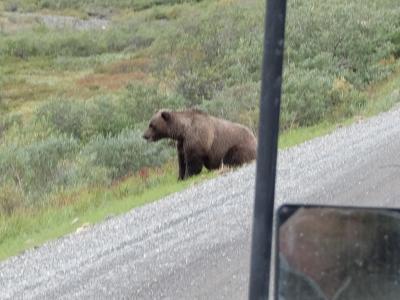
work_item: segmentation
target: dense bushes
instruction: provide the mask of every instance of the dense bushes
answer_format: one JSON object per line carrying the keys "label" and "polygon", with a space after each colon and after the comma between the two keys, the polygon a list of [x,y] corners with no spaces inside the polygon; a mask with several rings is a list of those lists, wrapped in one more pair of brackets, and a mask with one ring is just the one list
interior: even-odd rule
{"label": "dense bushes", "polygon": [[[293,1],[289,9],[287,35],[287,62],[306,69],[315,69],[328,71],[332,74],[341,74],[350,82],[358,86],[362,86],[376,80],[383,78],[387,73],[387,66],[379,65],[379,61],[390,56],[394,50],[392,41],[388,38],[387,33],[395,31],[399,24],[395,25],[399,12],[376,2],[372,1],[366,5],[357,0],[344,4],[340,0],[323,3],[303,3],[299,5],[302,1],[298,2],[297,6]],[[308,18],[301,17],[308,14]]]}
{"label": "dense bushes", "polygon": [[154,113],[163,108],[178,109],[185,106],[185,99],[181,96],[177,94],[166,95],[162,93],[157,89],[153,87],[147,87],[140,85],[131,85],[133,84],[127,86],[125,95],[121,98],[119,103],[121,112],[125,114],[124,118],[128,118],[132,120],[136,123],[147,122]]}
{"label": "dense bushes", "polygon": [[[14,79],[34,85],[37,78],[27,78],[25,69],[31,60],[46,67],[46,77],[53,71],[77,77],[65,83],[75,88],[81,85],[74,85],[83,73],[103,76],[103,80],[118,80],[118,75],[140,74],[142,84],[132,83],[117,91],[101,87],[84,92],[81,98],[79,92],[69,93],[64,86],[29,112],[28,116],[17,113],[1,113],[0,125],[0,213],[9,214],[14,209],[45,202],[53,191],[97,184],[107,184],[139,170],[143,167],[160,165],[170,156],[173,149],[163,144],[146,145],[140,135],[152,114],[162,108],[178,109],[191,106],[197,106],[217,116],[237,121],[257,130],[263,32],[264,2],[235,0],[169,7],[161,6],[145,12],[129,15],[129,21],[116,21],[106,30],[84,31],[50,30],[42,27],[0,35],[0,58],[8,68],[0,68],[0,104],[7,112],[11,94],[1,88],[15,86],[12,76],[14,65],[19,67]],[[358,114],[367,102],[365,87],[382,79],[392,72],[400,55],[400,9],[396,0],[356,0],[349,2],[342,0],[323,1],[295,0],[288,2],[283,93],[281,119],[281,130],[313,125],[324,120],[335,120]],[[86,9],[114,7],[142,9],[161,4],[174,4],[198,1],[170,0],[125,0],[117,2],[110,0],[73,1],[59,0],[18,0],[17,6],[57,9],[63,8]],[[399,101],[398,93],[390,96],[390,104]],[[16,6],[10,2],[9,9],[15,10]]]}
{"label": "dense bushes", "polygon": [[62,171],[59,167],[61,161],[71,158],[78,150],[78,144],[76,140],[64,137],[49,137],[48,139],[24,146],[12,144],[0,148],[0,186],[7,185],[9,187],[12,182],[20,193],[30,199],[34,199],[39,195],[52,190],[55,183],[61,175]]}
{"label": "dense bushes", "polygon": [[393,44],[394,45],[393,54],[395,58],[400,58],[400,30],[396,31],[398,32],[392,33],[390,35],[390,40]]}
{"label": "dense bushes", "polygon": [[45,205],[49,194],[68,188],[97,184],[106,184],[125,176],[137,172],[143,167],[159,166],[164,163],[171,155],[173,149],[161,143],[149,146],[141,137],[142,133],[137,130],[124,130],[116,136],[94,136],[86,145],[75,139],[64,136],[57,137],[51,136],[44,140],[35,142],[25,146],[9,145],[0,146],[0,188],[2,192],[0,198],[0,213],[11,213],[14,208]]}
{"label": "dense bushes", "polygon": [[138,131],[125,131],[125,130],[115,137],[108,137],[98,136],[92,139],[83,150],[83,155],[88,157],[91,165],[104,167],[108,170],[108,174],[111,179],[116,179],[129,174],[136,172],[141,168],[145,166],[158,166],[165,162],[170,155],[172,149],[163,144],[158,143],[151,146],[150,147],[142,137],[142,132]]}
{"label": "dense bushes", "polygon": [[212,101],[204,101],[200,106],[200,108],[218,117],[225,118],[232,121],[236,121],[247,125],[255,132],[257,131],[258,123],[260,82],[252,82],[231,87],[223,90],[222,92],[218,93]]}
{"label": "dense bushes", "polygon": [[124,92],[114,97],[99,96],[83,102],[71,99],[53,99],[38,107],[29,124],[22,125],[20,115],[11,113],[1,123],[4,130],[8,130],[6,139],[0,145],[0,189],[5,191],[0,199],[0,212],[8,214],[14,209],[33,205],[38,206],[45,204],[50,194],[68,188],[90,185],[106,184],[138,171],[142,168],[162,165],[170,157],[174,149],[164,143],[148,144],[142,137],[142,132],[152,114],[163,107],[179,108],[185,104],[182,97],[162,94],[157,88],[140,85],[129,85]]}
{"label": "dense bushes", "polygon": [[193,12],[182,18],[178,23],[175,31],[170,32],[168,38],[170,48],[168,52],[163,49],[155,49],[158,58],[162,63],[169,62],[169,66],[164,70],[169,71],[171,67],[174,71],[165,75],[173,75],[177,92],[187,99],[189,105],[198,105],[204,101],[211,100],[226,87],[241,83],[259,80],[262,46],[262,18],[262,13],[244,6],[221,6],[204,16]]}
{"label": "dense bushes", "polygon": [[124,93],[114,98],[108,97],[99,97],[85,101],[77,101],[69,99],[55,99],[43,105],[37,110],[36,117],[37,121],[42,123],[44,127],[50,128],[57,133],[67,134],[83,141],[87,141],[92,137],[97,135],[106,136],[114,136],[120,133],[124,129],[131,128],[148,121],[153,114],[159,109],[164,108],[178,109],[184,106],[184,98],[175,95],[169,96],[161,94],[155,87],[146,87],[142,85],[128,85]]}
{"label": "dense bushes", "polygon": [[66,57],[70,56],[83,57],[111,52],[118,52],[124,50],[134,51],[140,49],[149,47],[153,41],[153,37],[144,37],[136,33],[136,29],[130,25],[124,26],[115,26],[110,29],[104,30],[79,31],[67,30],[58,30],[48,29],[41,27],[24,32],[17,35],[0,36],[0,56],[12,56],[25,59],[36,56],[57,57]]}
{"label": "dense bushes", "polygon": [[120,118],[120,112],[117,107],[112,98],[100,97],[85,102],[68,99],[54,99],[38,108],[36,115],[37,121],[43,124],[43,126],[51,129],[56,133],[61,133],[69,135],[83,141],[88,141],[91,137],[99,134],[105,136],[118,134],[124,127],[132,128],[135,121],[126,117]]}
{"label": "dense bushes", "polygon": [[[373,1],[367,5],[357,0],[350,3],[340,0],[326,2],[325,1],[289,1],[286,35],[284,87],[283,92],[281,127],[283,130],[295,127],[312,125],[324,119],[334,119],[351,116],[362,108],[366,102],[366,96],[362,94],[363,87],[384,78],[393,70],[393,65],[382,61],[398,54],[397,36],[392,33],[400,30],[398,19],[400,11],[391,0],[386,1],[388,5],[384,6]],[[249,6],[227,5],[211,12],[205,17],[189,15],[194,20],[190,23],[183,19],[179,30],[169,37],[172,46],[167,55],[158,56],[163,60],[170,60],[170,65],[174,70],[171,74],[177,74],[175,81],[177,91],[185,97],[190,104],[199,105],[221,116],[243,122],[250,126],[254,126],[254,120],[250,118],[241,119],[240,115],[254,115],[254,105],[259,99],[246,99],[250,101],[248,109],[241,104],[246,97],[233,99],[228,91],[247,84],[259,84],[261,63],[263,11],[260,5],[254,3]],[[337,86],[340,82],[344,83],[345,89]],[[233,113],[240,106],[242,111]]]}

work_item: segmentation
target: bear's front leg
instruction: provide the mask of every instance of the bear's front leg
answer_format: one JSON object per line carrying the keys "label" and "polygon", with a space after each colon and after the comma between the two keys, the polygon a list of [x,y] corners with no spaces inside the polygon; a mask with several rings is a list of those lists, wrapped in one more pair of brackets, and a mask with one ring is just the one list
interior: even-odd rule
{"label": "bear's front leg", "polygon": [[179,180],[183,180],[185,178],[186,170],[186,161],[184,153],[183,142],[184,141],[178,141],[177,144],[177,149],[179,168]]}

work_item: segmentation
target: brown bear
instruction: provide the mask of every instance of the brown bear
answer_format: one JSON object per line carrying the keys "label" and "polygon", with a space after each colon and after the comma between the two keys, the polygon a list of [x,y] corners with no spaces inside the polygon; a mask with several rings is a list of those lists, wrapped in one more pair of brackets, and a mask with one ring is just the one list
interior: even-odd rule
{"label": "brown bear", "polygon": [[184,179],[193,175],[199,174],[204,166],[208,169],[218,169],[223,164],[231,166],[238,166],[256,159],[256,154],[257,142],[255,137],[249,129],[242,125],[214,117],[200,110],[194,109],[183,111],[179,111],[160,110],[151,118],[148,129],[144,133],[143,138],[153,142],[165,138],[173,139],[177,141],[177,147],[179,166],[179,179]]}

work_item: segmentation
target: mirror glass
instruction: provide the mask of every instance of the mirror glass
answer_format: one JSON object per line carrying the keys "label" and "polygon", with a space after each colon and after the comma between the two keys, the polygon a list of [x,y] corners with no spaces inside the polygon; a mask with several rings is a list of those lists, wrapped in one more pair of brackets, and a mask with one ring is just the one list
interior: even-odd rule
{"label": "mirror glass", "polygon": [[400,211],[387,209],[345,208],[306,206],[284,206],[279,209],[278,215],[277,266],[277,300],[302,300],[325,299],[339,300],[400,299]]}

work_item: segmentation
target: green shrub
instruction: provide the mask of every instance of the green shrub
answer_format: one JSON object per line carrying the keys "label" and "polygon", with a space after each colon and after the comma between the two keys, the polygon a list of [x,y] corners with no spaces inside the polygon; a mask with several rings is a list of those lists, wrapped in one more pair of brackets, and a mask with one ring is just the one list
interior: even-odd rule
{"label": "green shrub", "polygon": [[0,183],[7,183],[11,178],[17,187],[27,196],[34,198],[42,194],[51,190],[54,181],[58,180],[62,173],[59,167],[60,162],[70,157],[76,153],[78,149],[78,143],[73,139],[65,137],[51,137],[45,140],[36,142],[26,146],[10,145],[0,148]]}
{"label": "green shrub", "polygon": [[86,106],[85,102],[79,102],[70,100],[62,99],[55,99],[40,106],[36,112],[36,118],[40,121],[44,122],[46,127],[46,125],[57,132],[65,134],[80,139],[82,138],[82,134],[83,128],[87,114]]}
{"label": "green shrub", "polygon": [[330,60],[323,65],[326,71],[332,71],[335,75],[344,74],[347,80],[358,87],[362,87],[374,80],[384,78],[386,66],[378,65],[380,60],[389,56],[393,48],[386,32],[392,32],[398,18],[398,10],[382,5],[377,2],[371,1],[367,4],[358,0],[350,2],[337,0],[328,2],[303,1],[289,2],[288,13],[288,21],[286,33],[287,62],[309,68],[309,61],[321,54]]}
{"label": "green shrub", "polygon": [[[383,79],[394,70],[391,63],[381,63],[393,56],[397,56],[397,32],[400,27],[398,20],[399,8],[393,0],[385,0],[385,6],[373,1],[367,3],[357,0],[349,3],[342,0],[327,1],[289,1],[285,47],[285,85],[282,103],[282,128],[286,129],[295,126],[306,126],[314,124],[324,118],[340,118],[354,114],[364,106],[366,100],[362,92],[366,85]],[[260,81],[260,73],[263,33],[263,6],[259,3],[251,2],[246,5],[242,3],[214,5],[205,13],[189,10],[186,15],[179,19],[175,30],[168,33],[167,38],[169,44],[156,42],[155,49],[158,60],[158,71],[175,84],[175,88],[187,101],[188,106],[199,105],[211,111],[222,110],[227,117],[239,120],[239,112],[232,116],[234,109],[226,106],[224,101],[220,99],[221,95],[229,94],[230,88]],[[336,78],[342,78],[352,86],[352,90],[344,94],[332,92],[332,86]],[[254,110],[242,112],[242,122],[257,124],[253,120],[258,113]]]}
{"label": "green shrub", "polygon": [[216,92],[217,91],[221,91],[223,87],[223,83],[221,78],[217,71],[213,68],[209,67],[192,72],[190,71],[182,73],[179,80],[177,84],[177,92],[181,94],[184,98],[188,100],[188,106],[191,106],[199,104],[205,100],[211,100]]}
{"label": "green shrub", "polygon": [[91,165],[98,167],[105,167],[108,171],[108,175],[113,180],[138,171],[143,167],[159,166],[164,163],[171,154],[172,149],[168,148],[165,144],[161,143],[149,144],[142,138],[142,131],[123,130],[118,136],[112,137],[108,137],[98,136],[92,139],[83,150],[83,155],[89,159]]}
{"label": "green shrub", "polygon": [[261,43],[257,41],[257,37],[262,37],[262,26],[257,25],[257,21],[262,22],[262,13],[254,17],[254,12],[247,7],[229,6],[217,9],[203,16],[190,13],[181,20],[175,31],[169,33],[168,39],[171,48],[167,54],[163,48],[157,57],[161,60],[160,65],[165,64],[165,60],[171,64],[166,69],[172,68],[177,92],[187,99],[189,105],[198,105],[204,100],[210,100],[227,86],[240,82],[248,82],[250,78],[259,81],[259,71],[260,67],[255,64],[260,61],[260,55],[262,50]]}
{"label": "green shrub", "polygon": [[0,217],[5,216],[10,216],[17,210],[23,207],[23,196],[21,190],[19,190],[15,183],[13,183],[9,181],[0,185]]}
{"label": "green shrub", "polygon": [[211,114],[218,117],[241,123],[251,128],[255,133],[257,130],[258,124],[259,102],[260,98],[259,94],[261,86],[261,82],[257,82],[253,83],[249,83],[235,86],[225,90],[217,95],[213,100],[204,102],[200,107]]}
{"label": "green shrub", "polygon": [[318,69],[307,70],[303,69],[287,68],[285,73],[283,86],[284,92],[282,100],[282,106],[280,122],[281,129],[284,130],[295,127],[312,125],[317,123],[324,119],[339,119],[349,117],[353,115],[364,107],[366,103],[366,97],[344,78],[338,79],[333,78],[329,73],[320,72]]}
{"label": "green shrub", "polygon": [[111,179],[109,176],[109,170],[105,166],[97,165],[92,164],[89,156],[83,155],[80,153],[73,157],[60,161],[58,168],[58,175],[53,182],[53,190],[57,191],[64,190],[68,190],[69,188],[91,186],[106,186],[111,183]]}
{"label": "green shrub", "polygon": [[14,12],[18,11],[19,3],[18,1],[6,1],[4,4],[4,10],[10,12]]}
{"label": "green shrub", "polygon": [[24,59],[35,56],[87,56],[93,54],[98,54],[106,51],[107,50],[105,46],[100,44],[98,39],[100,35],[86,32],[81,32],[55,31],[44,29],[46,30],[20,33],[13,36],[5,37],[1,39],[0,54],[4,56],[13,56]]}
{"label": "green shrub", "polygon": [[95,185],[106,185],[122,177],[136,172],[145,167],[161,166],[170,157],[174,150],[165,143],[148,144],[142,137],[142,132],[135,130],[122,130],[122,132],[114,136],[103,136],[99,135],[92,137],[86,145],[80,145],[76,139],[63,136],[52,136],[46,139],[37,141],[27,145],[8,144],[0,147],[0,188],[4,189],[0,202],[0,214],[11,214],[15,209],[34,206],[41,206],[46,205],[52,193],[75,187],[79,187]]}
{"label": "green shrub", "polygon": [[394,45],[393,54],[395,57],[396,58],[400,58],[400,29],[398,29],[398,31],[394,33],[390,34],[390,39],[393,45]]}
{"label": "green shrub", "polygon": [[124,128],[128,127],[133,128],[134,122],[130,122],[126,116],[126,112],[118,104],[115,100],[109,97],[100,97],[85,101],[62,99],[50,101],[39,107],[36,113],[36,119],[43,124],[44,127],[48,127],[56,133],[61,133],[87,142],[92,136],[101,135],[105,136],[110,135],[115,135],[121,132]]}
{"label": "green shrub", "polygon": [[[109,97],[104,97],[100,96],[86,102],[83,107],[85,115],[82,125],[80,137],[82,140],[87,141],[92,137],[98,135],[106,136],[110,135],[114,136],[121,132],[124,128],[128,127],[132,128],[134,125],[131,123],[125,123],[124,121],[118,113],[118,103],[115,102],[115,100]],[[75,105],[81,105],[83,104],[75,101]]]}
{"label": "green shrub", "polygon": [[329,117],[334,120],[338,120],[350,117],[361,111],[365,107],[367,100],[365,94],[357,90],[348,82],[344,78],[340,78],[334,80],[332,87],[328,94],[328,107]]}
{"label": "green shrub", "polygon": [[129,25],[113,26],[106,30],[92,30],[80,31],[64,29],[49,29],[42,27],[17,33],[9,36],[0,37],[0,56],[11,56],[25,59],[37,56],[60,57],[86,57],[111,52],[119,52],[125,50],[135,51],[150,46],[155,38],[142,36],[136,33],[137,28],[133,28]]}
{"label": "green shrub", "polygon": [[176,109],[180,108],[184,105],[185,101],[181,96],[172,95],[168,96],[162,94],[154,87],[149,87],[142,85],[129,85],[124,93],[117,98],[105,97],[101,96],[86,101],[82,101],[63,99],[54,99],[46,103],[39,107],[35,114],[36,119],[44,125],[42,126],[49,128],[56,133],[61,133],[87,142],[91,137],[99,135],[106,136],[113,136],[117,135],[124,129],[129,128],[131,129],[144,122],[147,122],[156,111],[162,108]]}
{"label": "green shrub", "polygon": [[227,66],[223,73],[225,81],[228,86],[232,86],[248,82],[258,82],[261,78],[261,71],[262,53],[263,49],[262,45],[263,37],[262,29],[253,26],[253,29],[249,31],[249,33],[239,39],[237,46],[229,51],[225,57],[223,63]]}
{"label": "green shrub", "polygon": [[162,108],[177,109],[184,106],[185,100],[180,96],[174,94],[169,96],[161,93],[157,88],[136,84],[131,84],[127,86],[126,93],[121,98],[118,103],[119,107],[119,115],[126,120],[123,122],[127,124],[131,123],[135,124],[143,122],[147,122],[154,113]]}
{"label": "green shrub", "polygon": [[293,69],[286,69],[283,88],[284,92],[284,95],[282,99],[282,109],[280,121],[282,130],[288,129],[294,127],[311,125],[321,120],[327,112],[328,108],[328,92],[332,85],[333,80],[328,74],[322,74],[316,70]]}

